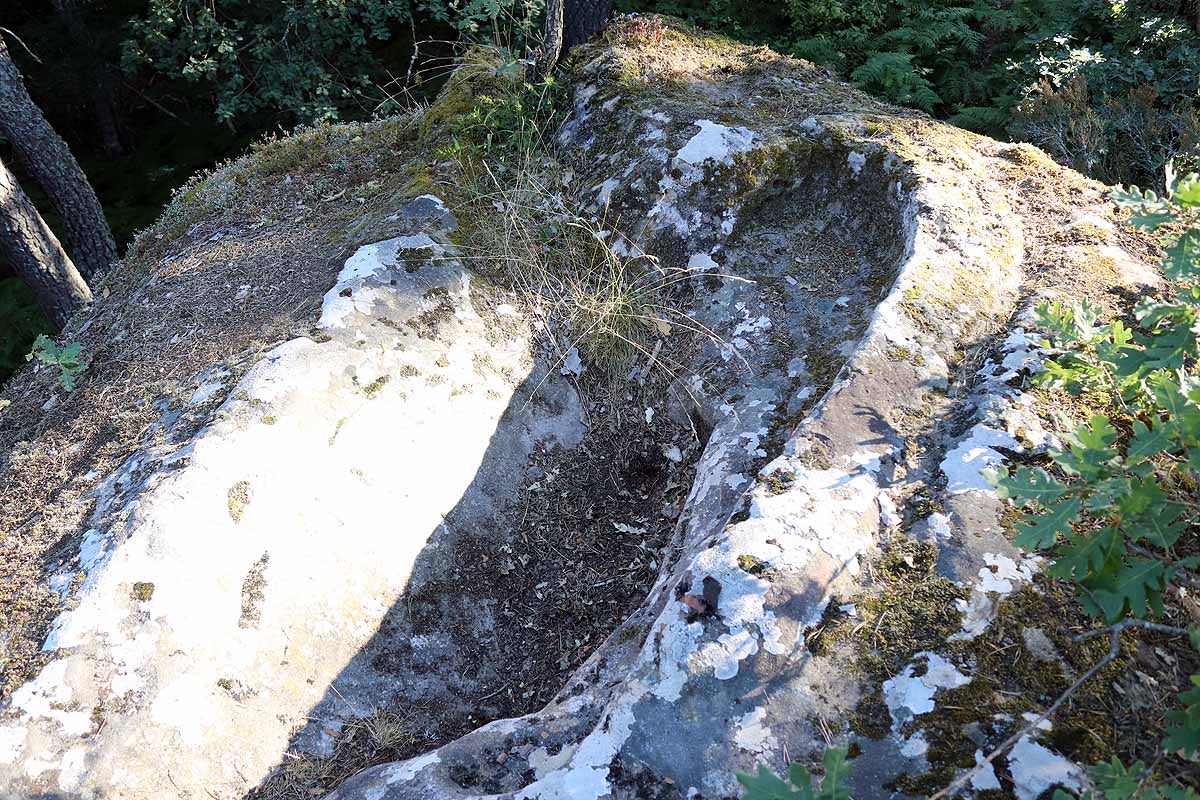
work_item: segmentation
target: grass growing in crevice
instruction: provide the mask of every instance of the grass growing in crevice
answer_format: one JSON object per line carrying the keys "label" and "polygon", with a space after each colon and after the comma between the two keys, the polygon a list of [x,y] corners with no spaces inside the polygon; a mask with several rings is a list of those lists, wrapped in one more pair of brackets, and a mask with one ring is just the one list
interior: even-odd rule
{"label": "grass growing in crevice", "polygon": [[334,738],[332,755],[323,757],[300,751],[290,751],[284,754],[282,764],[248,795],[248,800],[294,800],[328,792],[359,771],[374,765],[401,760],[421,752],[437,740],[430,737],[434,732],[422,729],[411,710],[377,709],[365,717],[349,719]]}
{"label": "grass growing in crevice", "polygon": [[473,263],[477,272],[517,291],[541,329],[546,331],[559,366],[574,360],[573,348],[587,365],[611,376],[619,375],[637,360],[645,360],[648,368],[662,368],[674,378],[681,371],[676,344],[682,337],[668,338],[677,330],[721,341],[711,332],[683,313],[670,295],[673,288],[694,278],[686,269],[666,267],[634,246],[613,249],[614,243],[636,241],[636,236],[625,236],[605,208],[596,213],[571,199],[570,171],[557,158],[557,135],[570,107],[567,89],[553,77],[532,84],[496,49],[477,48],[469,51],[437,100],[421,120],[422,138],[433,147],[435,161],[451,168],[439,176],[440,193],[451,205],[461,226],[454,238],[462,256]]}

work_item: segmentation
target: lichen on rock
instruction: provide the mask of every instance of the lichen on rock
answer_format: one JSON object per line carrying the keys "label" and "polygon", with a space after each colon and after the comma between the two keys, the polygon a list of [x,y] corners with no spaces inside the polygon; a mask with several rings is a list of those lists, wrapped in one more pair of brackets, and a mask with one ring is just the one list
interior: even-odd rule
{"label": "lichen on rock", "polygon": [[[66,599],[43,633],[43,656],[0,707],[0,792],[143,798],[202,792],[222,799],[290,792],[339,798],[611,798],[736,796],[736,771],[817,759],[829,739],[855,744],[854,797],[930,792],[975,764],[1092,655],[1043,623],[1063,605],[1037,562],[1014,549],[985,469],[1043,450],[1052,439],[1022,382],[1041,357],[1021,310],[1044,292],[1153,278],[1124,247],[1100,187],[1020,146],[1002,144],[875,101],[811,65],[656,19],[619,22],[570,57],[549,208],[574,207],[589,241],[653,287],[653,309],[619,357],[605,359],[522,284],[475,250],[514,209],[469,201],[465,187],[480,175],[443,159],[476,95],[506,91],[495,63],[473,55],[426,114],[403,127],[416,152],[350,228],[355,242],[301,297],[310,327],[273,338],[198,367],[89,489],[90,509],[63,527],[69,552],[45,581]],[[1031,736],[972,782],[973,790],[1032,798],[1054,785],[1081,786],[1079,765],[1104,753],[1066,743],[1102,705],[1089,695],[1078,710]],[[257,155],[278,192],[287,170],[323,163],[321,148],[343,147],[360,156],[377,141],[337,131],[277,142]],[[180,199],[213,202],[242,174],[230,166]],[[1062,184],[1049,211],[1028,206],[1030,180]],[[1028,654],[1030,670],[1004,675],[997,648]],[[1072,267],[1059,283],[1043,261],[1050,248]],[[214,254],[193,266],[220,276],[233,262]],[[145,292],[128,263],[116,279]],[[1102,250],[1109,258],[1088,274],[1089,258]],[[96,319],[120,319],[102,302]]]}

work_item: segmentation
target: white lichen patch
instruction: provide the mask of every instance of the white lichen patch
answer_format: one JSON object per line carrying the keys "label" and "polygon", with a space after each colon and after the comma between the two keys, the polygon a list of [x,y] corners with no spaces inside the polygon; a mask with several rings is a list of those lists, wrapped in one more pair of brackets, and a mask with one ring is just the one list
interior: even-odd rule
{"label": "white lichen patch", "polygon": [[880,512],[880,525],[883,530],[891,530],[898,529],[902,523],[903,519],[899,512],[891,493],[886,489],[880,491],[877,496]]}
{"label": "white lichen patch", "polygon": [[933,711],[935,707],[934,697],[940,689],[952,689],[968,684],[971,679],[962,673],[950,662],[940,655],[932,652],[923,652],[915,655],[913,661],[925,660],[925,671],[917,676],[917,663],[909,663],[900,674],[884,682],[882,686],[884,700],[893,721],[893,731],[898,734],[904,723],[913,718]]}
{"label": "white lichen patch", "polygon": [[941,468],[947,479],[946,493],[982,492],[992,496],[996,495],[990,478],[994,470],[1005,463],[1006,457],[999,450],[1007,450],[1018,453],[1038,452],[1057,445],[1057,440],[1043,428],[1034,409],[1035,398],[1012,385],[1041,370],[1045,354],[1041,347],[1041,337],[1016,327],[1005,339],[999,354],[977,372],[980,382],[972,399],[979,420],[958,443],[946,453]]}
{"label": "white lichen patch", "polygon": [[1031,583],[1034,577],[1041,569],[1043,559],[1039,556],[1024,558],[1019,563],[1009,556],[984,553],[985,566],[980,568],[977,582],[972,585],[969,598],[956,600],[956,606],[962,614],[961,631],[953,635],[951,639],[974,639],[984,632],[995,616],[1002,598],[1024,585]]}
{"label": "white lichen patch", "polygon": [[900,752],[904,757],[912,759],[922,758],[927,754],[929,747],[928,741],[922,732],[918,731],[903,741],[900,747]]}
{"label": "white lichen patch", "polygon": [[324,296],[319,324],[324,329],[336,329],[344,327],[348,318],[354,314],[369,315],[376,301],[385,290],[369,285],[371,279],[382,272],[395,266],[399,251],[428,250],[430,256],[441,256],[445,250],[432,240],[428,234],[420,233],[362,247],[351,256],[340,271],[335,284]]}
{"label": "white lichen patch", "polygon": [[745,127],[729,127],[702,118],[694,123],[701,129],[676,154],[676,158],[694,165],[699,165],[707,161],[727,164],[732,163],[733,156],[753,149],[754,133]]}
{"label": "white lichen patch", "polygon": [[988,566],[979,570],[979,587],[982,591],[1001,594],[1009,594],[1019,585],[1030,582],[1039,568],[1040,557],[1027,558],[1019,565],[1010,557],[987,553],[984,560]]}
{"label": "white lichen patch", "polygon": [[928,530],[933,536],[935,541],[946,541],[951,539],[953,534],[950,524],[950,519],[944,513],[938,512],[934,512],[928,517],[927,524]]}
{"label": "white lichen patch", "polygon": [[387,784],[393,784],[402,783],[409,780],[423,769],[440,763],[440,756],[434,751],[416,758],[387,767],[384,773],[384,778]]}
{"label": "white lichen patch", "polygon": [[609,178],[604,181],[592,189],[597,193],[596,202],[602,208],[608,206],[611,198],[612,192],[620,186],[620,181],[614,178]]}
{"label": "white lichen patch", "polygon": [[[852,469],[812,469],[799,460],[778,459],[763,471],[791,471],[796,477],[782,493],[755,492],[746,520],[728,528],[715,545],[701,551],[689,565],[693,580],[690,593],[701,595],[705,577],[716,581],[721,587],[719,618],[726,631],[703,645],[689,658],[690,671],[710,672],[722,681],[737,676],[740,663],[762,649],[780,655],[788,648],[774,613],[765,606],[770,583],[744,569],[746,557],[782,570],[805,570],[818,553],[833,562],[834,569],[852,574],[858,571],[857,558],[869,543],[874,527],[866,528],[863,521],[877,519],[877,485],[878,455],[864,452]],[[824,608],[813,608],[814,622]]]}
{"label": "white lichen patch", "polygon": [[766,757],[773,753],[778,745],[777,741],[766,724],[767,709],[761,706],[738,718],[735,726],[734,741],[738,747],[761,758]]}
{"label": "white lichen patch", "polygon": [[[1000,790],[1002,786],[995,772],[994,766],[989,763],[984,766],[981,770],[972,777],[970,782],[971,788],[977,791]],[[985,756],[982,750],[976,750],[974,754],[975,762],[977,766],[984,762]]]}
{"label": "white lichen patch", "polygon": [[1082,786],[1083,772],[1077,765],[1025,735],[1014,745],[1008,756],[1008,764],[1016,796],[1021,800],[1035,800],[1052,787],[1059,786],[1078,792]]}
{"label": "white lichen patch", "polygon": [[[685,198],[693,188],[702,183],[715,166],[732,164],[736,156],[750,151],[755,148],[756,136],[752,130],[740,127],[731,128],[703,118],[695,123],[701,130],[691,137],[672,157],[666,150],[650,147],[640,160],[648,164],[653,162],[658,173],[658,199],[646,214],[659,227],[672,229],[678,235],[686,237],[704,228],[707,209],[687,207]],[[722,209],[720,220],[715,231],[722,239],[731,233],[736,221],[736,207]]]}
{"label": "white lichen patch", "polygon": [[225,380],[230,374],[227,370],[221,369],[213,373],[210,378],[204,381],[195,389],[188,402],[192,405],[199,405],[207,402],[225,387]]}
{"label": "white lichen patch", "polygon": [[994,489],[989,479],[990,473],[1005,462],[1005,457],[997,448],[1019,451],[1022,447],[1013,436],[1004,430],[999,430],[985,423],[979,423],[972,428],[966,437],[947,452],[941,464],[941,469],[946,478],[946,493],[955,494],[975,491],[994,494]]}

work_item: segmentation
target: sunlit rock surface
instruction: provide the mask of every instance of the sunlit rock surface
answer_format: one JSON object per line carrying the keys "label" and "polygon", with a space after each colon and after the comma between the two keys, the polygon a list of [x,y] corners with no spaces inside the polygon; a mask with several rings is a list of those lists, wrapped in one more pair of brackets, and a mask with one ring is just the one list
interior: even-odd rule
{"label": "sunlit rock surface", "polygon": [[[1037,296],[1154,279],[1122,246],[1102,188],[1052,164],[1035,149],[997,142],[881,105],[809,65],[676,28],[626,24],[573,56],[571,114],[558,136],[570,168],[562,192],[612,224],[609,245],[620,254],[647,252],[689,277],[670,296],[702,336],[657,397],[629,401],[665,476],[639,498],[657,509],[664,486],[686,479],[684,503],[670,512],[644,603],[562,679],[562,691],[541,711],[491,722],[412,759],[370,767],[344,783],[330,798],[616,798],[737,796],[736,771],[817,759],[829,739],[856,743],[854,797],[893,797],[899,779],[948,769],[932,727],[946,693],[972,686],[974,668],[951,647],[984,636],[1005,598],[1033,582],[1042,565],[1009,545],[985,470],[1051,442],[1021,382],[1041,359],[1025,313]],[[0,793],[16,797],[241,797],[264,781],[286,751],[327,752],[343,724],[390,704],[430,704],[429,725],[483,718],[502,658],[466,654],[479,641],[493,647],[496,602],[485,584],[455,581],[458,554],[505,539],[522,524],[521,503],[545,476],[529,468],[536,453],[553,451],[561,464],[588,457],[587,435],[603,432],[579,383],[579,352],[547,353],[531,316],[495,304],[452,239],[455,210],[426,194],[396,210],[404,233],[355,252],[320,305],[320,336],[281,343],[236,381],[217,365],[196,377],[192,401],[209,419],[197,436],[163,451],[139,451],[102,483],[79,550],[79,582],[46,641],[52,660],[0,710]],[[856,669],[853,645],[816,652],[807,641],[830,614],[855,615],[854,599],[880,584],[869,563],[902,537],[937,545],[936,573],[960,595],[942,604],[960,619],[938,647],[919,650],[888,680]],[[1004,789],[1025,800],[1054,785],[1080,786],[1079,767],[1029,736],[1003,762]],[[437,599],[424,619],[402,609],[423,586]],[[991,767],[971,781],[975,792],[1003,786]],[[1063,236],[1086,216],[1092,239]],[[626,536],[640,525],[613,518],[613,530]],[[980,733],[977,759],[988,751],[994,731]]]}

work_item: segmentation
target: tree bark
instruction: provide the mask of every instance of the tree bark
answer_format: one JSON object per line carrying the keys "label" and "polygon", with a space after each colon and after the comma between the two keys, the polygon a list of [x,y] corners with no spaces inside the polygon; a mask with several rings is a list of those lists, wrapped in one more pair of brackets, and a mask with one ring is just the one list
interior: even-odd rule
{"label": "tree bark", "polygon": [[12,144],[19,160],[29,174],[45,191],[62,219],[73,254],[81,272],[88,278],[104,273],[117,259],[117,250],[109,227],[94,191],[66,144],[51,127],[29,95],[4,41],[0,35],[0,125],[0,131]]}
{"label": "tree bark", "polygon": [[40,305],[53,324],[61,330],[74,312],[93,301],[90,290],[61,245],[6,166],[0,161],[0,253],[15,271],[32,289]]}
{"label": "tree bark", "polygon": [[611,11],[611,0],[546,0],[545,17],[542,47],[539,51],[533,66],[534,77],[544,77],[552,70],[562,56],[573,47],[584,43],[603,27]]}
{"label": "tree bark", "polygon": [[566,11],[563,26],[563,54],[572,48],[585,43],[605,25],[611,10],[611,0],[566,0]]}
{"label": "tree bark", "polygon": [[543,42],[534,62],[532,78],[543,78],[547,76],[557,63],[562,53],[564,0],[546,0],[543,35]]}

